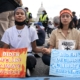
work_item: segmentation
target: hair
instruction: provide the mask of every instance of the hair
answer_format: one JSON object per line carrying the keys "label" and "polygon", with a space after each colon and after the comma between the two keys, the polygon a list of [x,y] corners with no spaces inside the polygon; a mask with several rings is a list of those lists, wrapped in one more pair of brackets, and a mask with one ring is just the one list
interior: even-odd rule
{"label": "hair", "polygon": [[72,14],[76,14],[77,13],[73,11]]}
{"label": "hair", "polygon": [[[69,23],[69,29],[73,29],[73,21],[71,20],[71,22]],[[63,28],[63,24],[61,23],[61,19],[60,19],[60,24],[58,28],[61,29]],[[64,8],[63,10],[68,10],[71,11],[70,9],[67,8]],[[60,14],[62,10],[60,11]],[[73,17],[71,16],[71,17]],[[60,17],[61,18],[61,17]]]}
{"label": "hair", "polygon": [[59,16],[55,16],[53,19],[53,23],[57,25],[61,24],[60,23],[60,19]]}
{"label": "hair", "polygon": [[[21,7],[17,7],[14,11],[14,16],[15,14],[18,9],[22,9],[25,13],[25,18],[26,16],[26,10],[25,9]],[[26,24],[29,28],[30,27],[29,23],[30,22],[25,20],[25,26]]]}
{"label": "hair", "polygon": [[26,10],[25,9],[21,7],[17,7],[14,11],[14,16],[15,14],[18,9],[22,9],[25,13],[25,17],[26,15]]}
{"label": "hair", "polygon": [[28,10],[28,7],[26,7],[24,8]]}

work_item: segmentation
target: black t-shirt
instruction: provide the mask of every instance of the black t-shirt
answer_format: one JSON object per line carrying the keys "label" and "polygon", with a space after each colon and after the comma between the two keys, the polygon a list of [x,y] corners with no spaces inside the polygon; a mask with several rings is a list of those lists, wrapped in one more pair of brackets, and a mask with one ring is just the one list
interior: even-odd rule
{"label": "black t-shirt", "polygon": [[77,16],[74,16],[72,20],[74,23],[76,27],[77,25]]}
{"label": "black t-shirt", "polygon": [[14,0],[0,0],[0,13],[3,12],[13,10],[18,7],[19,7],[19,3],[18,5]]}

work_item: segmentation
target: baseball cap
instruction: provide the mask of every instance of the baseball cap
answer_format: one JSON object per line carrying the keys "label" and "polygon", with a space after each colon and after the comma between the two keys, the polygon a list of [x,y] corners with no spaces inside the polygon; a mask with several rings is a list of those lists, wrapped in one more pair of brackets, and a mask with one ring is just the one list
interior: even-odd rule
{"label": "baseball cap", "polygon": [[40,26],[41,29],[45,29],[44,28],[41,22],[37,22],[36,25]]}
{"label": "baseball cap", "polygon": [[36,25],[41,26],[42,26],[42,23],[41,22],[37,22]]}

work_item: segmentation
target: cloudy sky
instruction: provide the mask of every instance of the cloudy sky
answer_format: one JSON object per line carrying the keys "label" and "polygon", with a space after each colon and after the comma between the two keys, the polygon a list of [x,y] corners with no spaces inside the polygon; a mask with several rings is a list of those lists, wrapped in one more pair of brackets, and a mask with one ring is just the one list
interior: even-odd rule
{"label": "cloudy sky", "polygon": [[63,9],[64,8],[68,8],[72,10],[70,11],[76,11],[76,14],[79,19],[80,13],[80,0],[22,0],[24,8],[25,7],[29,7],[29,11],[32,13],[33,17],[36,17],[37,15],[38,9],[40,8],[41,4],[42,1],[43,5],[43,6],[47,12],[49,17],[53,17],[59,15],[59,11]]}

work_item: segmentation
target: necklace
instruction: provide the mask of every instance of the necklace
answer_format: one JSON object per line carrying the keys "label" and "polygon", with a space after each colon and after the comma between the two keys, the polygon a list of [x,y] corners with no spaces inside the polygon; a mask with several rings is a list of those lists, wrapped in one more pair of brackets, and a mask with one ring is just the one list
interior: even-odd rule
{"label": "necklace", "polygon": [[18,37],[21,37],[22,30],[17,30],[18,34]]}

